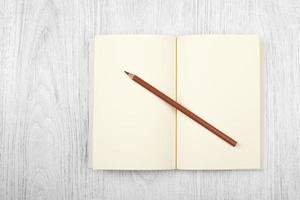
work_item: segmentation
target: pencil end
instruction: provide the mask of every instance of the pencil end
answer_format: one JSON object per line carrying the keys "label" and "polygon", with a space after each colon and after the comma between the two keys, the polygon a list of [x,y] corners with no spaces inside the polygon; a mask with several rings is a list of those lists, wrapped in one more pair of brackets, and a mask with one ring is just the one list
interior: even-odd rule
{"label": "pencil end", "polygon": [[126,73],[128,76],[129,74],[129,72],[125,71],[123,72]]}
{"label": "pencil end", "polygon": [[231,145],[234,147],[236,147],[238,143],[236,141]]}

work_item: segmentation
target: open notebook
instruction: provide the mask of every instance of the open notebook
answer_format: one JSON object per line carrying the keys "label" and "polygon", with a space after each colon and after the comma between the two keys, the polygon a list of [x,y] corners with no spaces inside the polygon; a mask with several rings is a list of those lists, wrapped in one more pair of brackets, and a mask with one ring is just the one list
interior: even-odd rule
{"label": "open notebook", "polygon": [[[207,170],[216,169],[259,169],[261,165],[261,89],[260,44],[258,36],[252,35],[197,35],[176,37],[155,35],[107,35],[95,37],[91,44],[91,74],[89,157],[89,166],[94,169],[126,170],[197,169]],[[237,141],[238,145],[234,148],[189,118],[155,96],[128,78],[124,70],[134,73],[186,107]]]}

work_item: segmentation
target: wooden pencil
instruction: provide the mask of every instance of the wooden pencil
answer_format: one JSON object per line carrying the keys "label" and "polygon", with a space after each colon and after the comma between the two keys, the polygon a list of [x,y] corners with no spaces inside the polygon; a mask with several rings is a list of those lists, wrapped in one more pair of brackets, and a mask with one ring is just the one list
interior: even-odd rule
{"label": "wooden pencil", "polygon": [[161,99],[177,109],[207,129],[214,134],[228,143],[232,146],[236,146],[237,142],[233,139],[207,122],[186,108],[163,93],[142,79],[136,75],[128,72],[124,71],[129,77],[131,79],[149,91],[157,96]]}

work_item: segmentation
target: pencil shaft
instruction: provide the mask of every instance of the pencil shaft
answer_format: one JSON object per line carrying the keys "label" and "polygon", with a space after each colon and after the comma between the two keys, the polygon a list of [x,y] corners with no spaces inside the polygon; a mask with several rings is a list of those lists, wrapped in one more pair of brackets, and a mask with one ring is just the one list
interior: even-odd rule
{"label": "pencil shaft", "polygon": [[211,132],[231,145],[234,146],[238,143],[233,139],[204,120],[186,108],[157,89],[136,75],[130,74],[130,78],[143,87],[163,100],[177,109],[207,129]]}

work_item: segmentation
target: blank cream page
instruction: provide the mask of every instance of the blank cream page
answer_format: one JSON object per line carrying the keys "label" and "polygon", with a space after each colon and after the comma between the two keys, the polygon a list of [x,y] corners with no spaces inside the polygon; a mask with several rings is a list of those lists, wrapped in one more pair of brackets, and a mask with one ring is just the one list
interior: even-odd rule
{"label": "blank cream page", "polygon": [[177,100],[205,120],[237,141],[238,143],[236,147],[231,146],[189,118],[179,112],[177,115],[177,136],[178,168],[183,169],[201,169],[205,170],[220,169],[259,169],[261,166],[261,106],[260,95],[261,89],[260,84],[261,80],[260,63],[260,44],[258,36],[252,35],[205,35],[201,36],[187,36],[179,37],[177,43]]}
{"label": "blank cream page", "polygon": [[172,169],[175,167],[175,137],[176,117],[175,110],[148,91],[130,79],[124,72],[124,70],[136,74],[171,97],[175,99],[176,87],[176,37],[166,36],[144,35],[111,35],[109,36],[96,36],[94,46],[94,94],[92,142],[91,152],[92,158],[91,164],[94,169],[131,169],[135,170]]}

